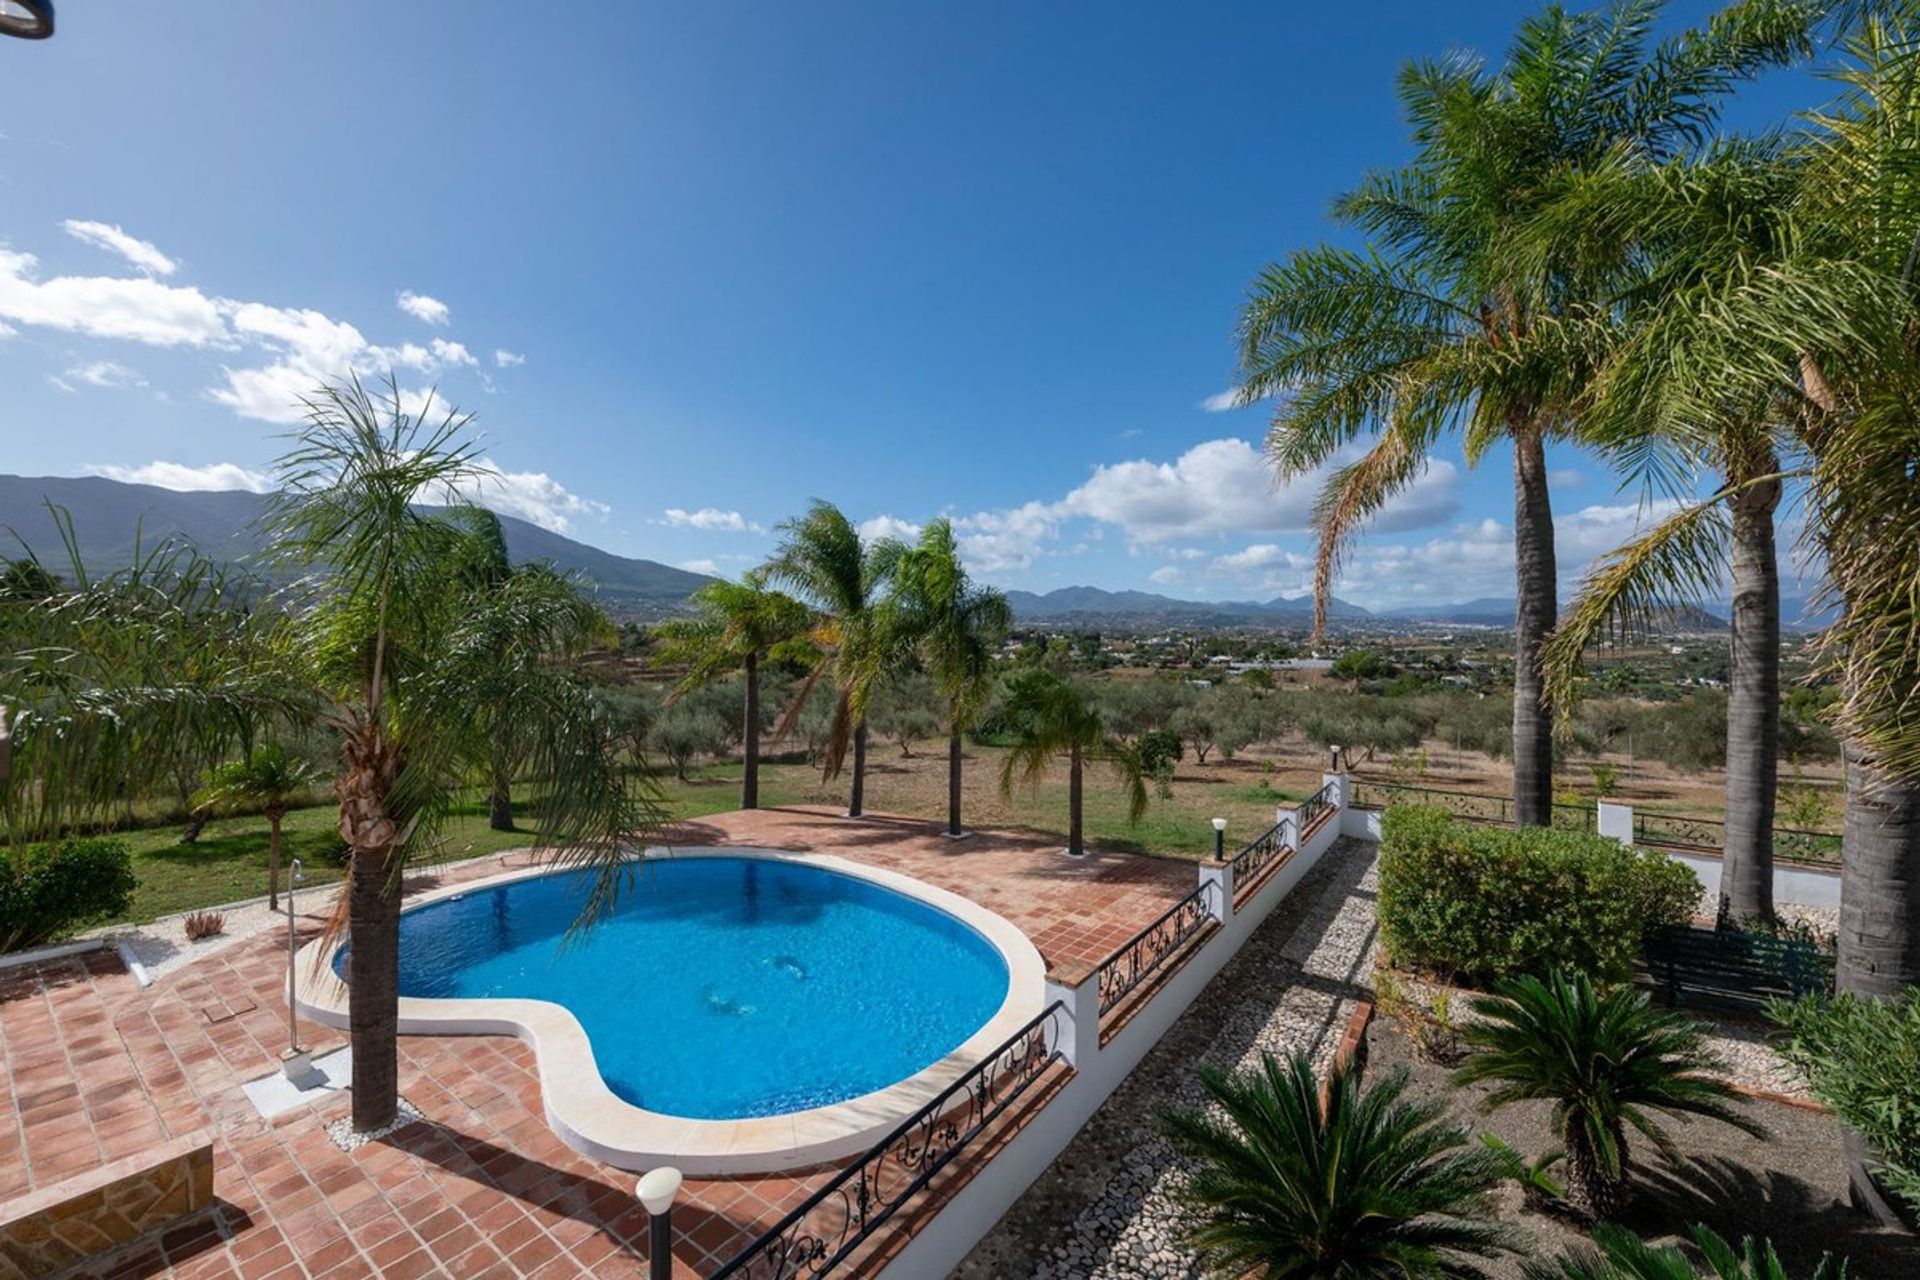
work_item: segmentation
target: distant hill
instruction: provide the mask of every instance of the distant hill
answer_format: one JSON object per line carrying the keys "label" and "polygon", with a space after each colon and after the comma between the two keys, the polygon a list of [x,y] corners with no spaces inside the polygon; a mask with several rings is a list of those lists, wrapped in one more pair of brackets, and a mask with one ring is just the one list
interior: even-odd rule
{"label": "distant hill", "polygon": [[[241,491],[183,492],[98,478],[0,476],[0,522],[23,538],[56,573],[67,561],[57,530],[45,504],[49,501],[70,511],[81,555],[90,572],[123,567],[132,561],[137,541],[149,547],[167,536],[182,536],[209,557],[226,562],[247,565],[259,546],[254,524],[267,496]],[[511,516],[499,516],[510,554],[517,563],[545,559],[561,569],[577,572],[596,584],[610,613],[649,616],[671,609],[712,578],[648,560],[617,556]],[[0,556],[19,554],[16,538],[0,538]]]}
{"label": "distant hill", "polygon": [[[1455,604],[1404,606],[1384,610],[1378,615],[1383,619],[1436,625],[1513,627],[1517,603],[1511,598],[1479,598]],[[1655,632],[1662,634],[1726,631],[1729,625],[1725,616],[1711,609],[1692,605],[1674,605],[1667,608],[1653,626]]]}
{"label": "distant hill", "polygon": [[[1110,591],[1090,586],[1069,586],[1040,594],[1017,590],[1005,593],[1017,621],[1025,623],[1044,623],[1218,626],[1239,625],[1310,626],[1314,607],[1310,596],[1278,597],[1268,601],[1191,601],[1135,590]],[[1336,622],[1361,622],[1374,616],[1364,609],[1336,597],[1330,604],[1329,618]]]}

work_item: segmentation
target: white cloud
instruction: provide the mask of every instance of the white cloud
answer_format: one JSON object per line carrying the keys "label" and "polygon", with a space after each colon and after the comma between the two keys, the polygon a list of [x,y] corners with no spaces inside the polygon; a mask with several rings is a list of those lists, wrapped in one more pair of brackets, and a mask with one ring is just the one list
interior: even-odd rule
{"label": "white cloud", "polygon": [[1579,470],[1570,468],[1553,470],[1548,473],[1548,482],[1551,489],[1576,488],[1584,482],[1584,476]]}
{"label": "white cloud", "polygon": [[493,359],[496,366],[500,368],[516,367],[524,365],[526,358],[523,354],[512,352],[502,348],[496,348],[493,354]]}
{"label": "white cloud", "polygon": [[704,508],[691,511],[671,507],[663,512],[661,522],[669,526],[712,532],[764,532],[761,526],[748,520],[738,511]]}
{"label": "white cloud", "polygon": [[17,336],[18,330],[3,322],[0,322],[0,342]]}
{"label": "white cloud", "polygon": [[982,573],[999,573],[1029,568],[1043,553],[1043,548],[1059,536],[1060,514],[1055,506],[1036,502],[1030,502],[1009,510],[981,512],[953,520],[959,552],[969,568]]}
{"label": "white cloud", "polygon": [[136,268],[149,276],[170,276],[176,272],[178,264],[151,243],[128,234],[118,225],[95,221],[69,219],[60,224],[69,234],[82,241],[120,255]]}
{"label": "white cloud", "polygon": [[1211,413],[1225,412],[1244,407],[1249,403],[1238,388],[1231,388],[1206,397],[1199,404],[1204,411]]}
{"label": "white cloud", "polygon": [[1165,566],[1155,570],[1148,575],[1149,582],[1159,585],[1176,585],[1182,580],[1183,575],[1181,570],[1173,566]]}
{"label": "white cloud", "polygon": [[57,276],[43,281],[34,278],[38,260],[34,255],[0,248],[0,318],[95,337],[126,340],[157,346],[230,346],[231,338],[219,303],[194,288],[166,285],[147,278]]}
{"label": "white cloud", "polygon": [[86,474],[104,477],[124,482],[148,485],[179,491],[239,490],[266,492],[272,488],[268,472],[246,468],[233,463],[215,463],[197,467],[160,460],[134,467],[106,464],[89,465],[83,469]]}
{"label": "white cloud", "polygon": [[57,375],[47,373],[46,378],[47,383],[63,393],[72,394],[77,390],[72,384]]}
{"label": "white cloud", "polygon": [[479,363],[463,344],[436,338],[430,342],[430,348],[435,358],[442,366],[460,366],[475,367]]}
{"label": "white cloud", "polygon": [[1271,543],[1250,545],[1240,551],[1219,556],[1212,561],[1212,568],[1229,573],[1238,573],[1246,570],[1279,567],[1297,569],[1312,565],[1312,557]]}
{"label": "white cloud", "polygon": [[408,290],[402,290],[397,297],[397,305],[404,312],[430,325],[443,326],[450,321],[450,309],[447,304],[436,298]]}
{"label": "white cloud", "polygon": [[861,522],[857,527],[862,540],[870,542],[885,539],[892,539],[904,542],[915,542],[919,537],[923,526],[900,519],[888,514],[880,514]]}
{"label": "white cloud", "polygon": [[66,372],[66,377],[101,388],[128,387],[145,387],[148,380],[137,371],[115,362],[102,360],[70,368]]}
{"label": "white cloud", "polygon": [[679,567],[690,572],[711,575],[719,575],[720,569],[713,558],[696,558],[680,562]]}

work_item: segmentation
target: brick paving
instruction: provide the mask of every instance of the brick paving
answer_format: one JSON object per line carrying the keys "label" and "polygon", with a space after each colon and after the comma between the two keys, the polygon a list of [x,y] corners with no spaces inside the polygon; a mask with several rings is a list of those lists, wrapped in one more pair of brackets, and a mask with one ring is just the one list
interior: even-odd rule
{"label": "brick paving", "polygon": [[[275,1070],[286,1033],[283,938],[270,933],[235,944],[141,990],[111,953],[91,953],[0,974],[0,1202],[204,1127],[215,1133],[215,1211],[90,1266],[85,1276],[273,1277],[555,1277],[643,1275],[647,1220],[633,1197],[633,1176],[579,1156],[547,1129],[530,1050],[508,1037],[401,1037],[401,1089],[425,1119],[348,1155],[329,1142],[321,1126],[348,1111],[344,1095],[264,1121],[240,1092],[240,1084]],[[1033,937],[1057,979],[1072,982],[1192,886],[1191,865],[1116,853],[1070,861],[1045,840],[996,832],[949,842],[934,824],[880,815],[854,823],[819,809],[784,809],[706,817],[675,830],[674,843],[730,843],[832,853],[905,872],[967,896],[1006,917]],[[831,1175],[814,1173],[689,1183],[677,1212],[676,1275],[704,1276]],[[439,872],[416,888],[473,879],[501,870],[500,858]],[[303,1023],[310,1047],[332,1048],[342,1034]],[[943,1179],[952,1189],[973,1172],[962,1159]],[[311,914],[300,923],[304,941],[323,923]]]}

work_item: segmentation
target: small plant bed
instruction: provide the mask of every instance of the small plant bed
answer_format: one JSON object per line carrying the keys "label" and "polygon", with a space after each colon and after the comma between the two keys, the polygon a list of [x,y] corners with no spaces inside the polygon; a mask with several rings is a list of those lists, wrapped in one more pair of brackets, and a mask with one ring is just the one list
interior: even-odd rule
{"label": "small plant bed", "polygon": [[[1687,1236],[1694,1224],[1703,1224],[1737,1246],[1743,1236],[1771,1237],[1790,1277],[1810,1276],[1823,1251],[1852,1258],[1854,1276],[1920,1275],[1920,1239],[1877,1227],[1870,1218],[1849,1208],[1841,1126],[1829,1114],[1755,1099],[1742,1104],[1741,1115],[1765,1127],[1765,1139],[1709,1119],[1662,1121],[1683,1162],[1672,1166],[1645,1139],[1634,1138],[1629,1201],[1615,1221],[1654,1244],[1679,1246],[1698,1264],[1699,1256]],[[1505,1144],[1521,1161],[1532,1163],[1557,1146],[1549,1101],[1517,1101],[1488,1114],[1480,1109],[1494,1086],[1453,1083],[1453,1067],[1435,1061],[1411,1041],[1401,1020],[1376,1016],[1368,1032],[1367,1076],[1373,1079],[1403,1067],[1411,1073],[1410,1098],[1443,1100],[1453,1121]],[[1590,1240],[1590,1228],[1509,1178],[1494,1196],[1497,1217],[1522,1235],[1522,1252],[1497,1258],[1486,1267],[1491,1276],[1519,1278],[1525,1258],[1546,1259]],[[1470,1016],[1463,992],[1454,1003],[1462,1016]],[[1562,1181],[1563,1168],[1547,1167],[1548,1178]]]}

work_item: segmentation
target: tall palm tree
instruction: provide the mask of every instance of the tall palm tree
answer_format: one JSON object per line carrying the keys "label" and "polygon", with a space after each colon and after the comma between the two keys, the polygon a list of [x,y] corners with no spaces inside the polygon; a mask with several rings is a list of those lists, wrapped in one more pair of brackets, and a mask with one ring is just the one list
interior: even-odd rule
{"label": "tall palm tree", "polygon": [[[1410,166],[1370,176],[1335,204],[1336,217],[1370,237],[1364,252],[1321,246],[1269,267],[1255,282],[1240,322],[1241,399],[1278,399],[1267,449],[1282,480],[1290,480],[1337,462],[1317,505],[1316,629],[1322,622],[1344,544],[1395,494],[1420,477],[1443,434],[1458,430],[1470,463],[1504,442],[1514,455],[1516,574],[1514,741],[1516,822],[1548,826],[1552,810],[1552,710],[1542,695],[1541,650],[1556,615],[1558,582],[1546,455],[1548,441],[1580,437],[1574,401],[1588,374],[1582,348],[1561,342],[1555,320],[1610,303],[1607,280],[1554,261],[1534,266],[1515,252],[1515,232],[1559,177],[1603,162],[1624,147],[1663,157],[1696,144],[1734,81],[1793,55],[1805,45],[1806,14],[1787,0],[1743,0],[1716,16],[1706,28],[1654,42],[1660,0],[1623,0],[1600,11],[1573,14],[1554,5],[1524,20],[1498,72],[1463,58],[1411,63],[1400,75],[1399,91],[1418,151]],[[1370,431],[1373,443],[1349,461],[1355,441]]]}
{"label": "tall palm tree", "polygon": [[691,614],[656,625],[653,633],[660,643],[654,658],[657,665],[685,665],[688,669],[670,696],[670,701],[736,671],[743,672],[744,700],[742,809],[756,809],[759,803],[760,665],[764,660],[803,661],[818,659],[806,637],[816,624],[816,617],[806,606],[768,585],[766,571],[755,570],[738,581],[718,580],[703,587],[690,597]]}
{"label": "tall palm tree", "polygon": [[1699,1028],[1679,1015],[1652,1008],[1645,993],[1625,986],[1599,991],[1585,974],[1553,973],[1544,980],[1528,975],[1505,983],[1495,995],[1473,1000],[1476,1017],[1461,1030],[1470,1054],[1453,1078],[1456,1084],[1495,1082],[1483,1105],[1492,1110],[1519,1101],[1539,1099],[1553,1103],[1555,1128],[1565,1150],[1568,1200],[1576,1210],[1602,1220],[1611,1217],[1625,1201],[1629,1176],[1628,1126],[1640,1132],[1672,1159],[1677,1151],[1653,1117],[1706,1116],[1756,1134],[1760,1128],[1732,1108],[1737,1096],[1726,1082],[1707,1073],[1714,1063]]}
{"label": "tall palm tree", "polygon": [[[1609,263],[1621,282],[1621,306],[1567,326],[1601,351],[1581,410],[1587,438],[1643,481],[1681,490],[1678,510],[1599,563],[1588,576],[1545,651],[1549,701],[1565,716],[1578,692],[1582,654],[1597,638],[1633,634],[1677,602],[1732,588],[1724,849],[1720,889],[1722,918],[1766,920],[1773,916],[1773,826],[1778,778],[1780,594],[1775,512],[1782,498],[1792,402],[1766,390],[1709,403],[1686,400],[1688,414],[1676,417],[1674,384],[1693,375],[1673,349],[1706,301],[1778,255],[1786,229],[1781,225],[1795,175],[1775,141],[1721,143],[1707,156],[1657,164],[1632,155],[1579,176],[1536,222],[1542,236]],[[1722,477],[1716,492],[1702,502],[1689,489],[1701,471]]]}
{"label": "tall palm tree", "polygon": [[227,808],[255,804],[269,821],[268,869],[270,910],[278,911],[279,868],[282,845],[282,822],[287,811],[313,784],[313,772],[309,762],[288,755],[278,743],[267,745],[215,767],[201,801],[202,809]]}
{"label": "tall palm tree", "polygon": [[835,696],[832,726],[823,761],[825,777],[838,776],[851,748],[852,760],[848,815],[857,818],[864,812],[864,788],[868,733],[864,710],[874,682],[899,655],[887,651],[876,611],[894,552],[863,543],[859,531],[834,504],[816,500],[806,515],[781,524],[782,542],[764,568],[770,580],[785,585],[821,615],[810,638],[822,655],[778,726],[781,737],[791,730],[819,679],[830,679]]}
{"label": "tall palm tree", "polygon": [[1106,761],[1113,766],[1127,795],[1129,824],[1139,822],[1149,804],[1144,772],[1136,752],[1106,733],[1097,710],[1082,690],[1043,668],[1026,668],[1009,677],[1004,685],[1003,710],[1016,738],[1003,763],[1001,790],[1010,796],[1016,777],[1024,777],[1030,784],[1037,783],[1053,761],[1065,756],[1069,770],[1069,832],[1066,852],[1072,856],[1084,855],[1084,766],[1090,761]]}
{"label": "tall palm tree", "polygon": [[973,584],[960,561],[950,521],[942,517],[926,524],[916,545],[899,551],[892,566],[893,597],[890,601],[889,624],[914,649],[946,705],[948,733],[948,835],[963,835],[961,819],[963,735],[972,725],[991,686],[994,649],[1012,626],[1012,614],[1003,592]]}
{"label": "tall palm tree", "polygon": [[1230,1278],[1257,1275],[1278,1280],[1414,1280],[1479,1274],[1473,1263],[1510,1247],[1506,1233],[1493,1221],[1492,1192],[1501,1177],[1493,1152],[1468,1142],[1465,1129],[1447,1124],[1447,1108],[1439,1101],[1409,1099],[1404,1068],[1363,1089],[1360,1068],[1350,1060],[1331,1067],[1323,1094],[1308,1056],[1296,1052],[1283,1060],[1265,1054],[1257,1067],[1232,1076],[1206,1065],[1199,1070],[1210,1108],[1172,1113],[1166,1120],[1173,1143],[1196,1167],[1181,1195],[1195,1223],[1187,1236],[1210,1274]]}
{"label": "tall palm tree", "polygon": [[[467,417],[428,406],[409,414],[392,380],[377,398],[356,380],[324,387],[307,403],[308,418],[278,470],[282,488],[269,511],[277,557],[314,573],[296,625],[326,703],[322,719],[341,739],[340,831],[348,851],[348,887],[334,925],[352,933],[347,965],[350,1038],[355,1063],[352,1120],[360,1132],[391,1125],[398,1099],[397,1000],[401,873],[409,857],[427,851],[479,760],[492,750],[499,708],[511,708],[540,813],[535,842],[555,850],[555,859],[596,870],[582,922],[610,907],[623,879],[627,844],[658,825],[662,814],[652,795],[623,768],[614,736],[587,684],[565,664],[545,657],[562,649],[550,599],[531,593],[477,589],[457,571],[463,551],[459,530],[423,505],[462,503],[462,491],[478,479]],[[516,655],[503,673],[502,652]]]}

